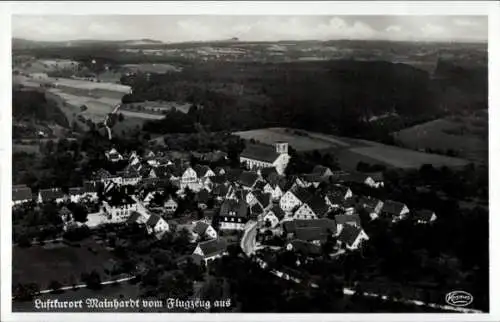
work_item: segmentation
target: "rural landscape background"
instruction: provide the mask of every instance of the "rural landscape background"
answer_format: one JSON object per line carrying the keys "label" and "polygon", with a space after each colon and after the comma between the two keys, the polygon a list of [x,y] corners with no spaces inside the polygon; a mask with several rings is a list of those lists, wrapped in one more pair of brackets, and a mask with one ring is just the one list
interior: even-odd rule
{"label": "rural landscape background", "polygon": [[[308,265],[309,273],[322,280],[317,291],[276,279],[234,250],[207,274],[190,265],[184,270],[178,268],[177,255],[193,253],[193,245],[185,245],[178,239],[144,242],[137,231],[100,226],[75,246],[60,229],[60,209],[52,204],[13,208],[13,288],[19,299],[29,294],[28,285],[36,284],[39,290],[87,282],[125,278],[131,266],[161,267],[173,276],[150,269],[150,273],[123,283],[39,294],[39,299],[56,298],[165,296],[195,296],[236,299],[235,312],[440,312],[444,311],[366,298],[357,294],[345,297],[340,289],[347,286],[375,292],[385,290],[394,298],[415,297],[423,301],[443,303],[446,292],[463,289],[474,295],[473,309],[489,311],[488,90],[488,45],[483,41],[304,40],[246,41],[235,37],[210,41],[166,42],[154,39],[45,41],[13,37],[12,42],[12,158],[12,185],[28,185],[35,195],[40,189],[79,187],[100,168],[117,172],[102,153],[112,148],[139,153],[169,151],[192,159],[202,154],[225,152],[231,165],[240,165],[239,156],[247,144],[272,145],[278,141],[288,142],[291,158],[286,175],[309,173],[319,164],[336,171],[380,172],[384,174],[385,188],[374,190],[358,186],[356,193],[405,202],[411,208],[432,208],[439,216],[432,226],[403,223],[390,226],[372,221],[362,222],[370,240],[366,248],[338,261],[327,259]],[[32,311],[32,301],[13,301],[13,311]],[[88,82],[98,85],[101,94],[85,89]],[[112,233],[115,247],[104,244]]]}

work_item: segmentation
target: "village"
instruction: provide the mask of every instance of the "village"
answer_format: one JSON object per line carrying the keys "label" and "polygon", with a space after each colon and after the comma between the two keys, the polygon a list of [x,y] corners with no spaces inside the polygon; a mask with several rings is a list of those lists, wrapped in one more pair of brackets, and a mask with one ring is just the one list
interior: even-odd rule
{"label": "village", "polygon": [[[331,244],[327,251],[331,257],[348,251],[358,251],[369,238],[362,226],[359,211],[364,211],[371,220],[383,220],[394,223],[403,220],[412,220],[420,224],[431,224],[438,216],[430,209],[410,209],[404,203],[392,200],[381,200],[367,196],[353,194],[350,184],[364,185],[374,189],[383,187],[384,181],[381,173],[351,173],[343,171],[335,171],[318,164],[311,173],[286,176],[285,171],[290,160],[287,142],[276,142],[274,146],[248,142],[240,156],[241,168],[222,166],[212,168],[201,164],[191,165],[187,159],[170,159],[161,152],[150,151],[141,156],[134,152],[122,155],[116,147],[105,153],[108,162],[126,164],[125,168],[112,174],[102,168],[84,182],[83,187],[73,187],[64,192],[62,188],[41,189],[35,196],[29,187],[21,185],[12,187],[13,208],[28,202],[45,203],[55,202],[60,208],[59,212],[66,231],[85,225],[92,229],[104,224],[137,224],[160,240],[166,232],[187,229],[191,236],[190,240],[197,245],[191,257],[195,263],[207,263],[226,254],[228,245],[238,243],[246,255],[253,255],[260,249],[283,250],[298,253],[311,259],[324,254],[325,243]],[[77,222],[67,204],[84,204],[90,210],[85,223]],[[190,198],[198,211],[185,211],[179,217],[179,204]]]}

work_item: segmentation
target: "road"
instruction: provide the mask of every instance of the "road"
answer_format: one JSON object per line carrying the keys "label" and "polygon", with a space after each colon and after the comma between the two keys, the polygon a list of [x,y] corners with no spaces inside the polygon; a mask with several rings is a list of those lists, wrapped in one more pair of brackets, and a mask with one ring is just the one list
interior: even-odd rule
{"label": "road", "polygon": [[[382,300],[402,303],[411,305],[424,306],[435,309],[438,309],[446,311],[451,311],[459,313],[485,313],[479,310],[461,307],[456,307],[448,305],[444,305],[433,303],[425,303],[421,301],[412,299],[395,299],[386,295],[366,292],[362,292],[362,296],[382,299]],[[240,245],[244,253],[248,256],[255,254],[256,248],[257,221],[252,221],[247,223],[243,237],[241,241]],[[273,269],[269,272],[278,277],[294,281],[297,283],[301,283],[300,279],[288,276],[282,272]],[[343,288],[343,294],[351,296],[355,294],[355,289]],[[259,265],[263,268],[269,267],[268,263],[257,257],[256,260]],[[319,286],[311,282],[310,287],[315,288]]]}
{"label": "road", "polygon": [[257,226],[258,223],[255,221],[249,221],[246,225],[244,234],[240,243],[240,245],[244,253],[248,256],[250,256],[255,253],[256,244]]}
{"label": "road", "polygon": [[[106,117],[104,121],[104,124],[107,130],[109,139],[110,141],[112,138],[112,134],[111,130],[108,126],[109,115],[106,115]],[[122,104],[117,104],[114,108],[111,114],[116,114],[119,109],[121,105]]]}

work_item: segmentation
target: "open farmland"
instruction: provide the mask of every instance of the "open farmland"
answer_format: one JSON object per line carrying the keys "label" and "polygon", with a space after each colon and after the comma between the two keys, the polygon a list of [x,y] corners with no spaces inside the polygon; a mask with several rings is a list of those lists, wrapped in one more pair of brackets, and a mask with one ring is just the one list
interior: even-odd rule
{"label": "open farmland", "polygon": [[12,262],[13,270],[12,281],[13,285],[20,283],[37,283],[41,289],[47,289],[51,281],[55,280],[64,285],[70,285],[81,280],[81,273],[89,273],[95,269],[100,275],[102,280],[106,280],[111,279],[109,275],[105,274],[104,270],[106,265],[110,265],[112,261],[112,255],[104,247],[97,243],[93,239],[89,239],[80,243],[80,247],[69,246],[62,243],[58,244],[48,244],[45,246],[34,246],[27,248],[13,247]]}
{"label": "open farmland", "polygon": [[122,66],[123,69],[133,72],[152,73],[161,73],[176,72],[180,72],[182,69],[173,65],[169,64],[156,64],[152,63],[154,64],[127,64]]}
{"label": "open farmland", "polygon": [[487,115],[485,112],[483,115],[479,114],[467,116],[458,116],[445,119],[438,119],[402,130],[393,134],[396,140],[406,147],[417,150],[424,150],[428,149],[445,151],[452,150],[457,152],[459,156],[472,161],[486,162],[488,157],[488,122]]}
{"label": "open farmland", "polygon": [[371,141],[340,137],[300,130],[279,128],[268,128],[233,133],[247,140],[253,139],[262,143],[271,145],[277,141],[284,141],[289,143],[291,147],[300,152],[306,152],[315,150],[332,153],[338,160],[341,167],[348,170],[354,170],[360,161],[372,164],[379,164],[396,168],[418,168],[424,164],[432,164],[436,166],[461,167],[466,165],[468,161],[463,159],[450,157],[434,154],[415,151],[399,147],[386,145]]}
{"label": "open farmland", "polygon": [[156,113],[148,112],[133,111],[129,110],[120,109],[119,112],[120,113],[124,115],[126,117],[140,118],[150,120],[158,120],[162,119],[166,116],[165,115]]}

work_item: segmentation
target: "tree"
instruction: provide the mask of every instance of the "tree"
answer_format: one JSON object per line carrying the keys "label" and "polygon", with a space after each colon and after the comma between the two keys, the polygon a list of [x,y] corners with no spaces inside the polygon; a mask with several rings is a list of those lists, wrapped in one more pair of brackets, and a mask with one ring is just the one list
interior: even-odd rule
{"label": "tree", "polygon": [[82,274],[82,281],[87,284],[88,289],[97,290],[101,288],[102,288],[100,275],[97,271],[93,270],[92,270],[90,274]]}

